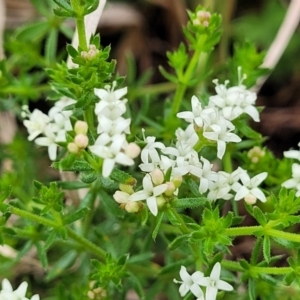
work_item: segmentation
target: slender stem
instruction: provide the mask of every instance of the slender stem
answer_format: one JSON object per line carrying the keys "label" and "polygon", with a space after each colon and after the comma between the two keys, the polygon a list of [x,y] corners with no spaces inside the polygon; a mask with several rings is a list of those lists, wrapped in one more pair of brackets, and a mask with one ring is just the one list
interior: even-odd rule
{"label": "slender stem", "polygon": [[232,165],[231,152],[229,149],[227,149],[224,155],[223,160],[223,165],[224,171],[228,173],[232,173],[233,169]]}
{"label": "slender stem", "polygon": [[96,130],[95,130],[94,113],[94,106],[90,106],[87,110],[84,111],[84,120],[87,122],[89,130],[94,134]]}
{"label": "slender stem", "polygon": [[266,231],[265,229],[265,234],[270,236],[280,238],[294,242],[296,242],[300,243],[300,235],[298,234],[286,232],[284,232],[280,230],[272,229],[267,229]]}
{"label": "slender stem", "polygon": [[85,249],[86,249],[98,256],[99,259],[103,261],[104,261],[106,256],[106,252],[98,246],[93,243],[82,236],[78,234],[74,231],[68,227],[67,228],[67,232],[69,237],[70,237],[81,245],[85,247]]}
{"label": "slender stem", "polygon": [[91,222],[94,215],[95,211],[94,207],[95,203],[97,197],[96,188],[94,185],[90,190],[90,196],[88,200],[87,207],[91,208],[90,209],[86,216],[84,220],[83,227],[83,236],[86,236],[90,228]]}
{"label": "slender stem", "polygon": [[[106,254],[104,250],[97,246],[93,243],[82,236],[77,234],[77,233],[68,227],[66,227],[67,232],[69,237],[76,241],[77,242],[81,245],[87,250],[93,253],[98,256],[98,258],[104,261],[105,259]],[[13,206],[10,207],[10,212],[21,217],[31,220],[43,225],[57,229],[61,228],[61,225],[54,221],[48,219],[29,212],[23,210]]]}
{"label": "slender stem", "polygon": [[263,229],[263,227],[261,226],[249,226],[245,227],[236,227],[228,228],[225,230],[225,234],[229,236],[238,236],[253,235],[255,231]]}
{"label": "slender stem", "polygon": [[84,16],[84,11],[83,6],[80,1],[81,0],[70,0],[71,5],[73,9],[76,14],[76,26],[78,34],[79,46],[81,48],[84,50],[87,50],[86,33],[85,29]]}

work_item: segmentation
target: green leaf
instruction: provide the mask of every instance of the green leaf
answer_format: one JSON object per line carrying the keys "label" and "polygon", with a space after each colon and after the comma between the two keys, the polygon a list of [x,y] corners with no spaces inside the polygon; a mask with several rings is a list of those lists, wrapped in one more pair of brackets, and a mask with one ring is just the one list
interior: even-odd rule
{"label": "green leaf", "polygon": [[198,184],[192,179],[188,179],[187,184],[188,182],[189,189],[194,196],[198,198],[198,197],[202,197],[199,191],[199,184]]}
{"label": "green leaf", "polygon": [[263,247],[263,252],[264,258],[267,262],[268,263],[270,262],[271,256],[271,252],[270,237],[268,236],[264,236]]}
{"label": "green leaf", "polygon": [[81,172],[79,175],[79,180],[80,180],[85,183],[88,184],[92,183],[93,182],[97,179],[98,176],[96,172],[92,171],[88,171],[86,172]]}
{"label": "green leaf", "polygon": [[110,178],[120,183],[122,183],[130,185],[135,185],[136,183],[136,179],[129,174],[120,170],[115,168],[112,173],[111,172]]}
{"label": "green leaf", "polygon": [[73,264],[77,256],[77,252],[74,250],[70,250],[72,251],[69,251],[52,265],[52,267],[46,276],[46,281],[48,282],[56,278],[64,273],[67,269],[67,268]]}
{"label": "green leaf", "polygon": [[188,240],[189,236],[189,234],[183,234],[185,235],[181,235],[177,237],[168,245],[168,249],[171,251],[172,251],[181,246],[183,243],[186,244]]}
{"label": "green leaf", "polygon": [[73,213],[67,215],[63,217],[63,222],[65,225],[68,224],[73,223],[78,220],[83,218],[87,213],[90,209],[86,207],[82,208]]}
{"label": "green leaf", "polygon": [[260,225],[265,226],[267,224],[267,220],[264,214],[261,209],[257,206],[256,205],[253,209],[253,214],[256,220],[257,220]]}
{"label": "green leaf", "polygon": [[178,82],[177,78],[173,75],[169,73],[161,66],[159,66],[159,70],[162,75],[169,81],[174,83],[178,83]]}
{"label": "green leaf", "polygon": [[292,283],[296,278],[296,276],[294,272],[291,272],[286,275],[285,276],[283,279],[283,283],[288,286],[292,284]]}
{"label": "green leaf", "polygon": [[262,238],[257,238],[257,239],[254,246],[251,254],[251,258],[250,261],[251,265],[255,265],[258,261],[259,256],[261,247],[262,245]]}
{"label": "green leaf", "polygon": [[45,57],[48,63],[54,63],[56,60],[57,42],[58,36],[58,32],[56,28],[51,28],[46,40],[45,49]]}
{"label": "green leaf", "polygon": [[207,202],[208,201],[207,198],[203,197],[198,197],[200,198],[185,198],[177,199],[172,201],[172,207],[177,208],[195,208],[200,206],[204,206]]}
{"label": "green leaf", "polygon": [[1,191],[0,196],[0,203],[1,203],[7,199],[11,194],[12,190],[12,186],[10,186]]}
{"label": "green leaf", "polygon": [[155,254],[151,252],[147,252],[145,253],[144,253],[136,255],[133,256],[128,259],[127,264],[138,264],[142,262],[149,261],[151,261],[155,255]]}
{"label": "green leaf", "polygon": [[181,222],[180,223],[176,215],[172,209],[167,209],[166,212],[167,212],[167,216],[171,224],[175,225],[176,226],[180,226],[182,225]]}
{"label": "green leaf", "polygon": [[49,26],[48,22],[42,21],[26,25],[21,28],[18,32],[16,36],[16,38],[17,40],[34,42],[40,40],[47,34],[49,30]]}
{"label": "green leaf", "polygon": [[257,300],[256,295],[256,291],[255,287],[256,285],[254,279],[249,279],[248,284],[248,290],[249,300]]}
{"label": "green leaf", "polygon": [[67,44],[66,48],[69,55],[73,58],[77,57],[78,56],[78,52],[71,44]]}
{"label": "green leaf", "polygon": [[155,240],[159,231],[159,229],[160,227],[165,213],[162,211],[163,212],[159,212],[156,218],[156,224],[154,229],[152,235],[153,240]]}
{"label": "green leaf", "polygon": [[89,187],[89,184],[83,183],[85,182],[73,181],[58,181],[56,182],[58,186],[59,187],[63,189],[70,190],[85,188]]}
{"label": "green leaf", "polygon": [[142,285],[138,278],[134,275],[131,272],[129,276],[130,285],[135,291],[139,297],[139,299],[144,300],[145,298],[144,290]]}
{"label": "green leaf", "polygon": [[52,230],[45,242],[44,247],[44,251],[47,251],[55,241],[57,236],[57,232],[54,230]]}
{"label": "green leaf", "polygon": [[48,261],[46,251],[44,251],[44,249],[40,242],[37,242],[36,245],[37,252],[39,259],[40,260],[42,265],[44,269],[47,269],[48,265]]}
{"label": "green leaf", "polygon": [[94,170],[90,164],[84,160],[78,160],[80,159],[75,160],[74,161],[72,157],[72,163],[70,166],[69,162],[69,160],[67,164],[65,164],[64,160],[63,160],[59,162],[54,162],[52,163],[52,167],[57,170],[70,171],[77,172],[92,171]]}

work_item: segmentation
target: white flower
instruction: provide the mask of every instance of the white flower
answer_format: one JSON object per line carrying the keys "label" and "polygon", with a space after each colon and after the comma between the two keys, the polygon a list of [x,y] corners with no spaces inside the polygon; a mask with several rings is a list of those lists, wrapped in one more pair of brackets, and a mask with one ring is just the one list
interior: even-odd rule
{"label": "white flower", "polygon": [[296,197],[299,197],[300,195],[300,165],[296,163],[295,162],[292,166],[292,179],[290,179],[281,184],[283,185],[281,186],[288,188],[288,189],[293,188],[297,189]]}
{"label": "white flower", "polygon": [[203,134],[204,137],[210,140],[216,141],[217,143],[217,154],[218,158],[222,159],[226,149],[226,143],[229,142],[240,142],[241,140],[242,139],[235,134],[230,132],[234,129],[234,127],[232,123],[226,120],[225,119],[224,117],[220,117],[217,124],[213,124],[209,127],[211,131],[205,131]]}
{"label": "white flower", "polygon": [[218,261],[214,266],[209,277],[205,277],[197,278],[196,283],[200,285],[200,286],[204,286],[206,287],[206,291],[205,296],[206,300],[215,300],[217,296],[218,290],[228,291],[232,291],[234,289],[231,285],[224,281],[220,279],[221,267],[220,263]]}
{"label": "white flower", "polygon": [[206,159],[202,157],[201,157],[200,161],[201,160],[203,164],[202,167],[202,174],[200,180],[199,191],[201,194],[205,193],[208,189],[210,182],[214,181],[214,182],[218,180],[218,175],[210,169],[212,169],[212,164]]}
{"label": "white flower", "polygon": [[97,133],[100,134],[104,132],[111,136],[113,136],[117,134],[123,134],[121,133],[129,134],[130,132],[129,126],[130,126],[131,119],[125,119],[122,117],[117,118],[116,120],[112,120],[103,115],[98,120],[98,124]]}
{"label": "white flower", "polygon": [[129,166],[133,165],[134,163],[133,159],[128,156],[124,153],[122,148],[124,145],[125,140],[125,136],[123,135],[116,135],[112,138],[112,142],[110,145],[106,146],[102,144],[97,144],[97,140],[94,145],[89,147],[90,151],[94,154],[104,159],[103,163],[102,172],[103,177],[109,177],[116,163],[118,163],[122,165]]}
{"label": "white flower", "polygon": [[[150,136],[146,138],[144,136],[144,140],[147,144],[142,150],[141,155],[141,159],[144,164],[148,164],[150,159],[152,163],[156,163],[160,162],[160,158],[157,149],[164,149],[165,147],[165,145],[163,143],[159,142],[155,142],[155,140],[156,138],[152,136],[150,138]],[[143,129],[143,133],[144,135],[144,131]]]}
{"label": "white flower", "polygon": [[[7,279],[3,279],[2,282],[2,289],[0,293],[0,300],[29,300],[29,299],[25,297],[28,284],[27,282],[22,282],[20,286],[14,291],[10,283]],[[31,297],[30,300],[40,300],[39,295],[35,295]]]}
{"label": "white flower", "polygon": [[147,173],[143,179],[143,190],[137,192],[131,195],[129,198],[130,201],[135,201],[146,200],[148,208],[154,216],[156,216],[158,212],[157,201],[157,197],[161,195],[167,190],[168,186],[167,184],[163,184],[155,186],[154,187],[151,178],[152,177],[148,174]]}
{"label": "white flower", "polygon": [[34,140],[37,136],[43,133],[44,133],[45,128],[50,121],[50,117],[39,110],[37,109],[36,109],[30,114],[29,119],[30,120],[24,120],[24,125],[27,129],[29,134],[28,140],[30,141]]}
{"label": "white flower", "polygon": [[190,291],[192,291],[194,295],[201,298],[201,296],[197,296],[202,294],[199,290],[200,289],[197,283],[195,282],[197,282],[204,277],[203,273],[199,271],[194,272],[191,276],[189,274],[184,266],[181,266],[180,273],[179,273],[182,280],[183,281],[179,281],[175,279],[173,281],[176,283],[181,283],[179,290],[180,295],[183,297]]}
{"label": "white flower", "polygon": [[[284,157],[289,158],[300,160],[300,151],[298,150],[291,150],[283,152],[284,156]],[[300,143],[298,143],[299,148],[300,147]]]}
{"label": "white flower", "polygon": [[197,97],[193,96],[191,100],[192,112],[190,111],[186,111],[177,113],[176,117],[185,119],[186,122],[191,123],[195,123],[199,128],[203,127],[206,123],[208,123],[210,118],[209,113],[211,113],[211,109],[203,109],[201,104]]}
{"label": "white flower", "polygon": [[225,182],[220,181],[222,180],[218,180],[215,182],[210,182],[209,185],[209,192],[207,196],[207,199],[213,201],[217,200],[218,199],[229,200],[233,195],[230,194],[231,187]]}
{"label": "white flower", "polygon": [[193,124],[190,124],[185,130],[178,128],[175,133],[178,141],[182,143],[188,144],[190,147],[194,147],[198,141],[199,140],[198,136],[195,131]]}
{"label": "white flower", "polygon": [[266,198],[264,194],[258,187],[261,183],[264,179],[265,180],[269,173],[265,172],[261,173],[257,175],[250,179],[249,174],[248,176],[247,172],[244,172],[240,174],[240,178],[243,184],[244,185],[238,184],[237,184],[232,188],[237,192],[234,199],[237,200],[244,198],[250,194],[255,196],[258,199],[263,202],[266,202]]}
{"label": "white flower", "polygon": [[56,143],[57,139],[57,135],[56,137],[55,132],[54,126],[55,127],[52,123],[49,123],[46,127],[44,131],[44,133],[45,137],[40,137],[35,140],[35,142],[37,145],[44,146],[48,147],[48,151],[49,157],[51,160],[55,160],[56,159],[58,146]]}

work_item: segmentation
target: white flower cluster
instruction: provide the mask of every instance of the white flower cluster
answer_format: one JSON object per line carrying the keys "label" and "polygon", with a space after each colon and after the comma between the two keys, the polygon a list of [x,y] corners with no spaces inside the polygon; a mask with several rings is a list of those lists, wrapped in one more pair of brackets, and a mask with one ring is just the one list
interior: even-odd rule
{"label": "white flower cluster", "polygon": [[[282,183],[282,186],[287,188],[290,189],[294,188],[297,192],[296,193],[296,197],[299,197],[300,195],[300,164],[298,163],[293,163],[292,168],[292,178]],[[290,150],[284,152],[284,157],[299,160],[300,162],[300,151],[298,150]],[[298,145],[300,148],[300,143]]]}
{"label": "white flower cluster", "polygon": [[125,135],[130,133],[130,128],[129,128],[131,120],[123,118],[122,116],[126,111],[126,105],[127,99],[121,99],[127,94],[127,87],[114,91],[116,83],[114,82],[112,87],[106,85],[105,89],[94,89],[95,96],[99,96],[100,102],[96,104],[95,111],[98,121],[98,125],[97,132],[99,135],[95,142],[95,144],[89,147],[90,151],[103,159],[102,175],[105,177],[109,177],[116,163],[126,166],[130,166],[134,164],[133,158],[137,157],[140,152],[140,148],[134,143],[128,143]]}
{"label": "white flower cluster", "polygon": [[[192,275],[189,274],[184,266],[181,266],[180,273],[181,281],[174,279],[174,283],[180,283],[179,292],[183,298],[190,290],[194,296],[197,297],[197,300],[215,300],[217,297],[218,290],[229,291],[233,290],[232,286],[226,282],[220,279],[221,267],[220,263],[218,261],[214,266],[209,277],[204,277],[203,273],[199,271],[194,272]],[[206,287],[205,296],[203,290],[199,286]]]}
{"label": "white flower cluster", "polygon": [[[209,105],[203,109],[196,95],[191,98],[192,110],[178,113],[176,117],[184,119],[191,124],[184,130],[180,128],[176,130],[177,140],[174,147],[167,147],[152,136],[143,138],[146,144],[141,153],[142,162],[139,166],[142,171],[147,173],[143,180],[143,189],[137,192],[119,191],[114,195],[115,200],[131,212],[136,212],[139,208],[137,204],[131,203],[136,201],[145,200],[149,209],[153,215],[157,215],[159,206],[165,202],[165,196],[175,195],[183,175],[190,174],[199,179],[199,190],[201,194],[207,193],[207,198],[212,201],[219,199],[229,200],[234,197],[234,200],[239,200],[244,198],[247,203],[254,204],[258,199],[265,203],[266,197],[258,186],[267,176],[266,172],[257,175],[251,179],[245,170],[239,168],[231,174],[224,172],[213,172],[211,163],[203,157],[199,157],[194,148],[199,141],[199,135],[203,135],[206,139],[217,142],[218,156],[221,160],[225,152],[226,143],[242,141],[237,135],[233,133],[234,126],[230,121],[245,112],[253,117],[255,121],[259,120],[258,112],[253,105],[256,98],[255,94],[247,90],[242,85],[227,89],[227,82],[223,85],[217,85],[217,95],[210,97]],[[164,182],[164,175],[171,167],[171,182]],[[160,171],[163,175],[158,175]]]}
{"label": "white flower cluster", "polygon": [[[57,101],[53,107],[49,110],[48,115],[37,109],[34,109],[32,113],[30,113],[27,106],[24,106],[23,109],[22,116],[27,119],[24,120],[24,125],[27,129],[29,134],[28,140],[30,141],[35,140],[36,145],[44,146],[48,147],[48,152],[50,160],[55,160],[57,156],[58,144],[60,142],[66,142],[66,132],[72,130],[70,119],[72,112],[64,110],[65,107],[74,103],[75,100],[67,98],[62,98],[61,100]],[[37,137],[41,135],[41,137]]]}
{"label": "white flower cluster", "polygon": [[25,297],[28,285],[28,283],[26,282],[22,282],[18,288],[14,291],[11,284],[7,279],[3,279],[2,282],[2,289],[0,292],[0,300],[40,300],[40,299],[39,295],[35,295],[33,296],[29,299]]}

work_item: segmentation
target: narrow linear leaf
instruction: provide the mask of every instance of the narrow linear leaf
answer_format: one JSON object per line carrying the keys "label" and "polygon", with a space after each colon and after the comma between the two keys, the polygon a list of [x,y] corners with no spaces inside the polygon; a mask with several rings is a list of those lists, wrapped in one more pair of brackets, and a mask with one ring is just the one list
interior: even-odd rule
{"label": "narrow linear leaf", "polygon": [[64,217],[63,220],[64,224],[68,224],[73,223],[78,220],[83,218],[87,213],[90,209],[86,207],[82,208],[73,213],[70,214]]}
{"label": "narrow linear leaf", "polygon": [[250,262],[253,265],[255,265],[258,261],[259,256],[262,244],[262,238],[259,238],[257,239],[252,252]]}
{"label": "narrow linear leaf", "polygon": [[186,243],[189,237],[189,234],[184,234],[186,235],[182,235],[177,237],[168,245],[168,249],[172,251],[179,247],[180,246],[184,243]]}
{"label": "narrow linear leaf", "polygon": [[263,252],[264,258],[267,262],[268,263],[270,262],[271,256],[271,249],[270,238],[269,236],[265,236],[264,238],[263,245]]}
{"label": "narrow linear leaf", "polygon": [[172,202],[172,206],[175,208],[195,208],[200,206],[204,206],[207,202],[207,199],[204,197],[199,197],[197,198],[185,198],[177,199],[173,201]]}
{"label": "narrow linear leaf", "polygon": [[61,181],[57,181],[57,186],[63,189],[69,190],[78,189],[89,187],[89,184],[83,183],[85,182],[73,181],[67,181],[69,182]]}
{"label": "narrow linear leaf", "polygon": [[42,265],[44,269],[47,269],[48,265],[48,261],[46,252],[40,242],[37,242],[36,245],[37,252],[39,259],[40,260]]}
{"label": "narrow linear leaf", "polygon": [[163,212],[159,212],[156,218],[156,224],[154,229],[152,235],[153,240],[155,240],[159,231],[160,227],[162,223],[163,218],[165,213]]}
{"label": "narrow linear leaf", "polygon": [[248,284],[248,291],[249,299],[252,300],[256,300],[256,294],[255,283],[254,279],[249,279]]}
{"label": "narrow linear leaf", "polygon": [[267,220],[264,214],[260,208],[256,206],[253,209],[253,214],[255,218],[258,222],[259,224],[263,226],[267,224]]}

